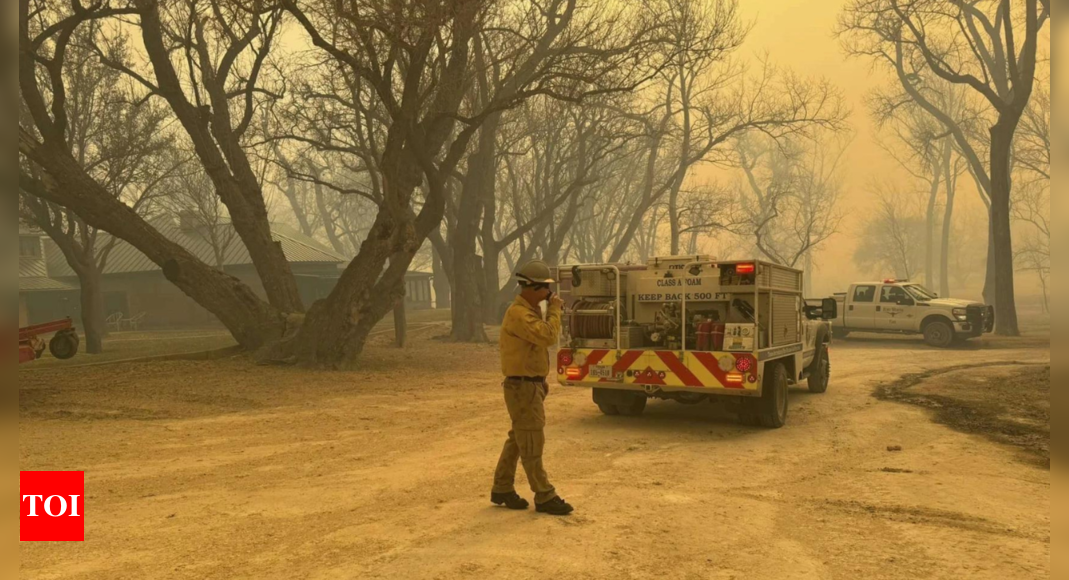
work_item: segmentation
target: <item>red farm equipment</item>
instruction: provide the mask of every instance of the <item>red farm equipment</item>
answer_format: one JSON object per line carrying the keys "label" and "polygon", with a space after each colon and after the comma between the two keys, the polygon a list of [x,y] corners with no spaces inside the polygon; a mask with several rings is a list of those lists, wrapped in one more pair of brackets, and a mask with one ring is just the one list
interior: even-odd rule
{"label": "red farm equipment", "polygon": [[80,341],[77,333],[70,318],[25,327],[19,329],[19,363],[29,362],[41,358],[46,347],[45,340],[39,337],[50,334],[54,334],[47,346],[52,355],[59,359],[70,359],[77,353]]}

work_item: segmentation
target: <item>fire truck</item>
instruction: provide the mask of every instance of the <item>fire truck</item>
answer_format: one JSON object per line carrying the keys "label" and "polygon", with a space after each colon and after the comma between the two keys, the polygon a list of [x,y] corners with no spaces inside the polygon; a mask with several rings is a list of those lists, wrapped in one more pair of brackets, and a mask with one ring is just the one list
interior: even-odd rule
{"label": "fire truck", "polygon": [[593,402],[607,415],[641,415],[649,398],[668,399],[692,405],[719,396],[735,405],[740,419],[747,424],[779,429],[787,422],[789,386],[805,381],[811,393],[825,393],[830,379],[831,320],[837,317],[837,304],[833,298],[810,303],[803,298],[803,272],[759,260],[721,261],[705,256],[674,257],[650,259],[646,265],[614,264],[563,265],[557,270],[561,296],[565,301],[561,346],[557,354],[557,374],[561,385],[593,388]]}

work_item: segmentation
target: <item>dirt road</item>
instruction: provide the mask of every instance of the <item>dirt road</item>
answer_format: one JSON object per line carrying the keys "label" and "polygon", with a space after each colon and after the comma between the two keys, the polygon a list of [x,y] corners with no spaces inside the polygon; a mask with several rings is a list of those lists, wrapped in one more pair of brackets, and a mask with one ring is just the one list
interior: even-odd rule
{"label": "dirt road", "polygon": [[[546,463],[552,480],[578,511],[564,519],[494,508],[487,502],[492,471],[508,425],[496,377],[495,347],[442,344],[420,336],[406,352],[377,345],[365,355],[370,368],[345,375],[253,366],[244,360],[94,366],[71,378],[51,369],[20,373],[20,469],[86,470],[86,543],[20,545],[23,578],[315,578],[741,578],[1047,578],[1050,574],[1050,473],[1016,448],[938,424],[929,410],[872,396],[877,387],[901,376],[961,364],[1003,362],[1049,364],[1049,341],[1019,340],[954,352],[930,350],[915,341],[881,340],[837,342],[833,350],[833,383],[827,395],[792,392],[789,425],[775,432],[741,426],[715,406],[652,402],[640,418],[606,417],[590,402],[590,391],[553,387],[546,405],[549,421]],[[977,367],[976,373],[999,372],[999,367]]]}

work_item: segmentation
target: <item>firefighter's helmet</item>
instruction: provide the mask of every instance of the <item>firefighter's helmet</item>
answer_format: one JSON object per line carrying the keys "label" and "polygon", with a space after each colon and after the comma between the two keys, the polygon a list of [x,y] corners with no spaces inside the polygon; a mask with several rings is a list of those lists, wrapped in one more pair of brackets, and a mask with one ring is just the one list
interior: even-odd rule
{"label": "firefighter's helmet", "polygon": [[521,284],[550,284],[555,282],[552,276],[549,266],[543,260],[532,260],[515,273]]}

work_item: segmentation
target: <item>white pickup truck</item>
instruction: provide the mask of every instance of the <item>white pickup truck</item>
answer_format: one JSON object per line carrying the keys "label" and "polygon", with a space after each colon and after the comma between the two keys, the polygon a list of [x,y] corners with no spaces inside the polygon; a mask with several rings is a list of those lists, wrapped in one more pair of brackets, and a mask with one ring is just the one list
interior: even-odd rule
{"label": "white pickup truck", "polygon": [[927,345],[944,348],[992,331],[994,326],[994,308],[983,304],[959,299],[941,298],[921,285],[901,280],[883,280],[885,281],[852,284],[848,293],[834,294],[838,304],[838,316],[832,324],[834,337],[844,338],[851,332],[922,334]]}

